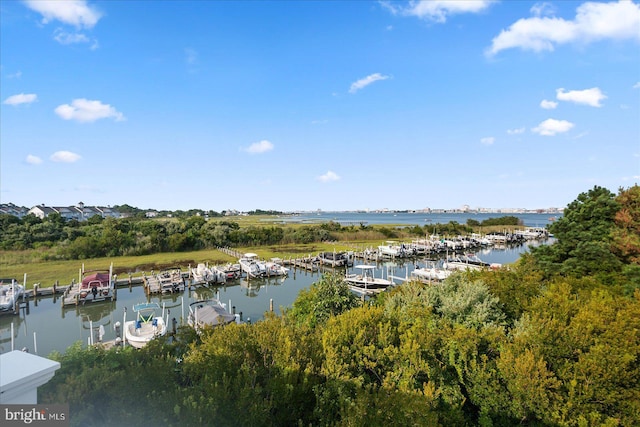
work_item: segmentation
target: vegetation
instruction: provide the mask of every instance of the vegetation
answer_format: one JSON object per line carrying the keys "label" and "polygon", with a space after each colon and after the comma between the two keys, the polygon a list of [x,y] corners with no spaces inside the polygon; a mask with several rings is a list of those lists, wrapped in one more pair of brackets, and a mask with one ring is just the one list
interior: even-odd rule
{"label": "vegetation", "polygon": [[25,272],[29,274],[30,283],[41,283],[48,287],[55,282],[66,284],[76,277],[80,262],[104,269],[113,262],[117,274],[138,273],[171,265],[194,265],[200,262],[227,262],[232,259],[215,250],[220,247],[244,248],[244,252],[255,252],[267,259],[273,257],[286,258],[323,251],[363,249],[389,239],[411,239],[434,233],[444,236],[455,236],[473,231],[472,227],[452,221],[446,224],[403,226],[342,225],[335,222],[312,224],[282,224],[278,217],[261,215],[267,211],[255,211],[250,215],[229,218],[196,210],[172,212],[172,218],[146,218],[145,211],[125,205],[117,207],[131,216],[121,219],[93,217],[86,221],[66,221],[58,214],[53,214],[42,220],[31,214],[21,219],[11,215],[0,214],[0,267],[5,277],[22,277]]}
{"label": "vegetation", "polygon": [[[62,366],[51,381],[39,389],[41,403],[70,403],[71,425],[99,426],[103,425],[336,426],[514,426],[636,426],[640,420],[640,290],[633,273],[638,270],[638,227],[640,192],[637,185],[615,196],[596,186],[567,207],[564,221],[553,226],[559,244],[526,255],[510,269],[456,274],[439,286],[409,282],[368,302],[354,299],[340,279],[328,275],[300,294],[290,309],[278,315],[269,312],[257,324],[233,324],[198,335],[186,327],[173,337],[156,340],[142,350],[70,347],[65,354],[53,354]],[[605,256],[601,263],[593,262],[595,253]],[[603,241],[611,255],[603,253]]]}

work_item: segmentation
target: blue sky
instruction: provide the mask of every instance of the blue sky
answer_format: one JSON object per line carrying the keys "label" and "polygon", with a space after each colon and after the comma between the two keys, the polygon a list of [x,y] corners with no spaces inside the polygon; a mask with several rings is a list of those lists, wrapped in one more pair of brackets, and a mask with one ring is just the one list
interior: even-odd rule
{"label": "blue sky", "polygon": [[526,208],[563,207],[596,184],[616,192],[640,182],[640,2],[414,1],[141,1],[0,1],[0,174],[0,200],[24,206],[107,205],[127,204],[146,209],[331,210],[453,208],[461,207]]}

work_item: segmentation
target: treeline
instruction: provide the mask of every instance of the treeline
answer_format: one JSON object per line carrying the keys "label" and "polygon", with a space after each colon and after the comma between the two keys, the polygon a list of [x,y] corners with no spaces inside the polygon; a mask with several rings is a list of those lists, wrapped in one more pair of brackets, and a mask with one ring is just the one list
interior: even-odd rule
{"label": "treeline", "polygon": [[499,226],[501,225],[506,226],[510,226],[523,225],[523,221],[514,216],[505,216],[501,217],[495,218],[490,218],[480,221],[473,219],[467,219],[467,225],[472,227],[476,227],[481,226],[481,227],[490,226]]}
{"label": "treeline", "polygon": [[[338,276],[327,275],[300,293],[291,308],[278,315],[268,312],[260,322],[216,328],[198,336],[190,328],[181,328],[172,339],[158,339],[143,349],[82,350],[79,343],[64,354],[52,355],[62,363],[53,380],[39,388],[39,403],[69,403],[72,425],[97,426],[117,425],[320,426],[638,426],[640,404],[640,188],[635,186],[616,195],[596,186],[567,207],[564,217],[550,227],[559,242],[526,255],[510,269],[455,274],[438,286],[409,282],[366,302],[356,299]],[[604,262],[597,262],[606,247],[611,254]]]}
{"label": "treeline", "polygon": [[331,241],[339,240],[346,236],[356,240],[359,234],[370,238],[373,231],[376,238],[394,238],[402,235],[423,236],[433,230],[445,235],[454,235],[470,232],[473,228],[453,222],[431,226],[398,228],[348,225],[343,226],[336,222],[299,226],[250,226],[242,227],[236,222],[219,218],[205,219],[201,214],[169,219],[151,219],[135,216],[119,219],[95,216],[86,221],[66,220],[55,212],[42,220],[34,215],[28,215],[21,219],[12,215],[0,214],[0,250],[20,250],[44,248],[52,249],[44,254],[45,259],[86,259],[104,257],[146,255],[164,252],[178,252],[208,249],[223,246],[233,247]]}

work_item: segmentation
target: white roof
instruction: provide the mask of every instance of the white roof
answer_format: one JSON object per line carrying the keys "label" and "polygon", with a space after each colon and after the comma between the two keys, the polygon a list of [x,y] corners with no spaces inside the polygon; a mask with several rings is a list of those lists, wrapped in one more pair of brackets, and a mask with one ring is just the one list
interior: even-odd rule
{"label": "white roof", "polygon": [[355,268],[366,269],[375,269],[376,267],[377,266],[369,265],[357,265],[353,267]]}
{"label": "white roof", "polygon": [[0,404],[35,404],[37,399],[36,391],[38,386],[43,385],[52,378],[56,370],[60,368],[60,363],[49,359],[18,350],[0,354]]}

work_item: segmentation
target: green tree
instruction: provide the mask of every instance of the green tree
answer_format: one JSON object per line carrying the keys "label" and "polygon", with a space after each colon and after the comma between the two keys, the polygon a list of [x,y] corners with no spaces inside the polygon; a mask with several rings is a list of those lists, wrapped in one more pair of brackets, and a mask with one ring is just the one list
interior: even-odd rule
{"label": "green tree", "polygon": [[359,301],[347,286],[342,277],[331,274],[324,274],[318,281],[314,283],[307,289],[301,290],[298,295],[287,314],[296,324],[303,324],[313,328],[324,323],[332,316],[338,315],[359,305]]}
{"label": "green tree", "polygon": [[620,206],[610,191],[602,187],[595,186],[592,190],[581,194],[565,208],[563,217],[549,226],[549,230],[558,239],[554,244],[540,246],[531,250],[543,269],[548,272],[580,277],[596,273],[604,276],[612,273],[616,274],[622,268],[622,262],[611,252],[611,234],[614,223],[614,218]]}

